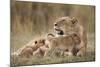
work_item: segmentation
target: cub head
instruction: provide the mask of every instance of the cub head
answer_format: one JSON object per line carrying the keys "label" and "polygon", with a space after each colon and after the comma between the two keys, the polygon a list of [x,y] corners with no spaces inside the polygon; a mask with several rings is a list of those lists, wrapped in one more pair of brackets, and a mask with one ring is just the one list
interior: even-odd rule
{"label": "cub head", "polygon": [[38,39],[40,40],[35,40],[35,47],[36,45],[39,49],[39,47],[45,45],[45,39]]}

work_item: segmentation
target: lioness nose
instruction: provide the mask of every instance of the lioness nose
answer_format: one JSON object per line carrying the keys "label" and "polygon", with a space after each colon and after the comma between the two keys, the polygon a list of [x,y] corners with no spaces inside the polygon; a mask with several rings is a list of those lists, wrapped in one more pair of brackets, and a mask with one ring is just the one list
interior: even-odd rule
{"label": "lioness nose", "polygon": [[56,22],[54,25],[57,26]]}

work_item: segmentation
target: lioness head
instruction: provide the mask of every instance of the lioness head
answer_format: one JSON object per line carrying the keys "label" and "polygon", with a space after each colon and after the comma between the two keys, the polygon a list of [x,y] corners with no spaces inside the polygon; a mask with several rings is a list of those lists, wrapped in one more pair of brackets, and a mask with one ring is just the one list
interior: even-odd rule
{"label": "lioness head", "polygon": [[[75,26],[77,25],[78,21],[77,19],[73,17],[74,18],[68,17],[62,17],[60,18],[59,18],[55,21],[54,26],[54,30],[57,32],[59,32],[60,30],[60,34],[62,31],[62,34],[66,34],[66,31],[68,33],[72,33]],[[57,34],[59,33],[55,33]]]}

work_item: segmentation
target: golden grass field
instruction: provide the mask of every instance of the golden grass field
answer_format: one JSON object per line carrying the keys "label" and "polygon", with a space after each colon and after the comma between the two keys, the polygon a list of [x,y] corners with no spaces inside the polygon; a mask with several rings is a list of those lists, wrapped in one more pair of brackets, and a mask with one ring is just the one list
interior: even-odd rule
{"label": "golden grass field", "polygon": [[[54,64],[58,63],[56,64],[61,63],[67,63],[80,62],[84,62],[95,61],[95,45],[94,34],[88,35],[88,36],[87,40],[88,38],[87,48],[87,52],[86,56],[60,56],[46,57],[39,57],[33,56],[29,58],[20,58],[16,56],[11,56],[11,66],[15,66],[26,65],[33,65],[48,64]],[[11,53],[15,51],[24,45],[24,43],[22,46],[20,42],[20,44],[18,42],[16,41],[20,41],[23,42],[27,44],[28,40],[28,38],[25,39],[24,37],[24,39],[18,38],[17,37],[12,40],[14,40],[15,46],[12,48],[10,49],[13,50],[15,47],[15,50],[14,51],[11,51]],[[15,44],[19,44],[20,45],[18,45]],[[30,41],[30,38],[29,39]]]}

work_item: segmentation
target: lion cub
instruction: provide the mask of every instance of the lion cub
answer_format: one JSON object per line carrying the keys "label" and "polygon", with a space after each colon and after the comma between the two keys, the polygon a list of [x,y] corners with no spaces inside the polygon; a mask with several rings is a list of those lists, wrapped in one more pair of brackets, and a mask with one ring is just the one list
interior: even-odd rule
{"label": "lion cub", "polygon": [[47,35],[47,39],[46,39],[48,42],[49,49],[46,51],[45,56],[47,55],[48,57],[48,54],[53,53],[53,52],[55,49],[60,50],[64,52],[69,53],[69,55],[76,55],[77,53],[80,49],[80,45],[79,45],[81,41],[78,35],[73,33],[73,34],[66,36],[55,37],[53,34],[49,34]]}
{"label": "lion cub", "polygon": [[35,41],[28,44],[19,49],[15,52],[14,53],[18,54],[16,55],[20,57],[24,57],[28,58],[32,56],[34,52],[38,50],[39,49],[41,49],[39,48],[45,45],[45,39],[38,39],[40,40],[35,40]]}

